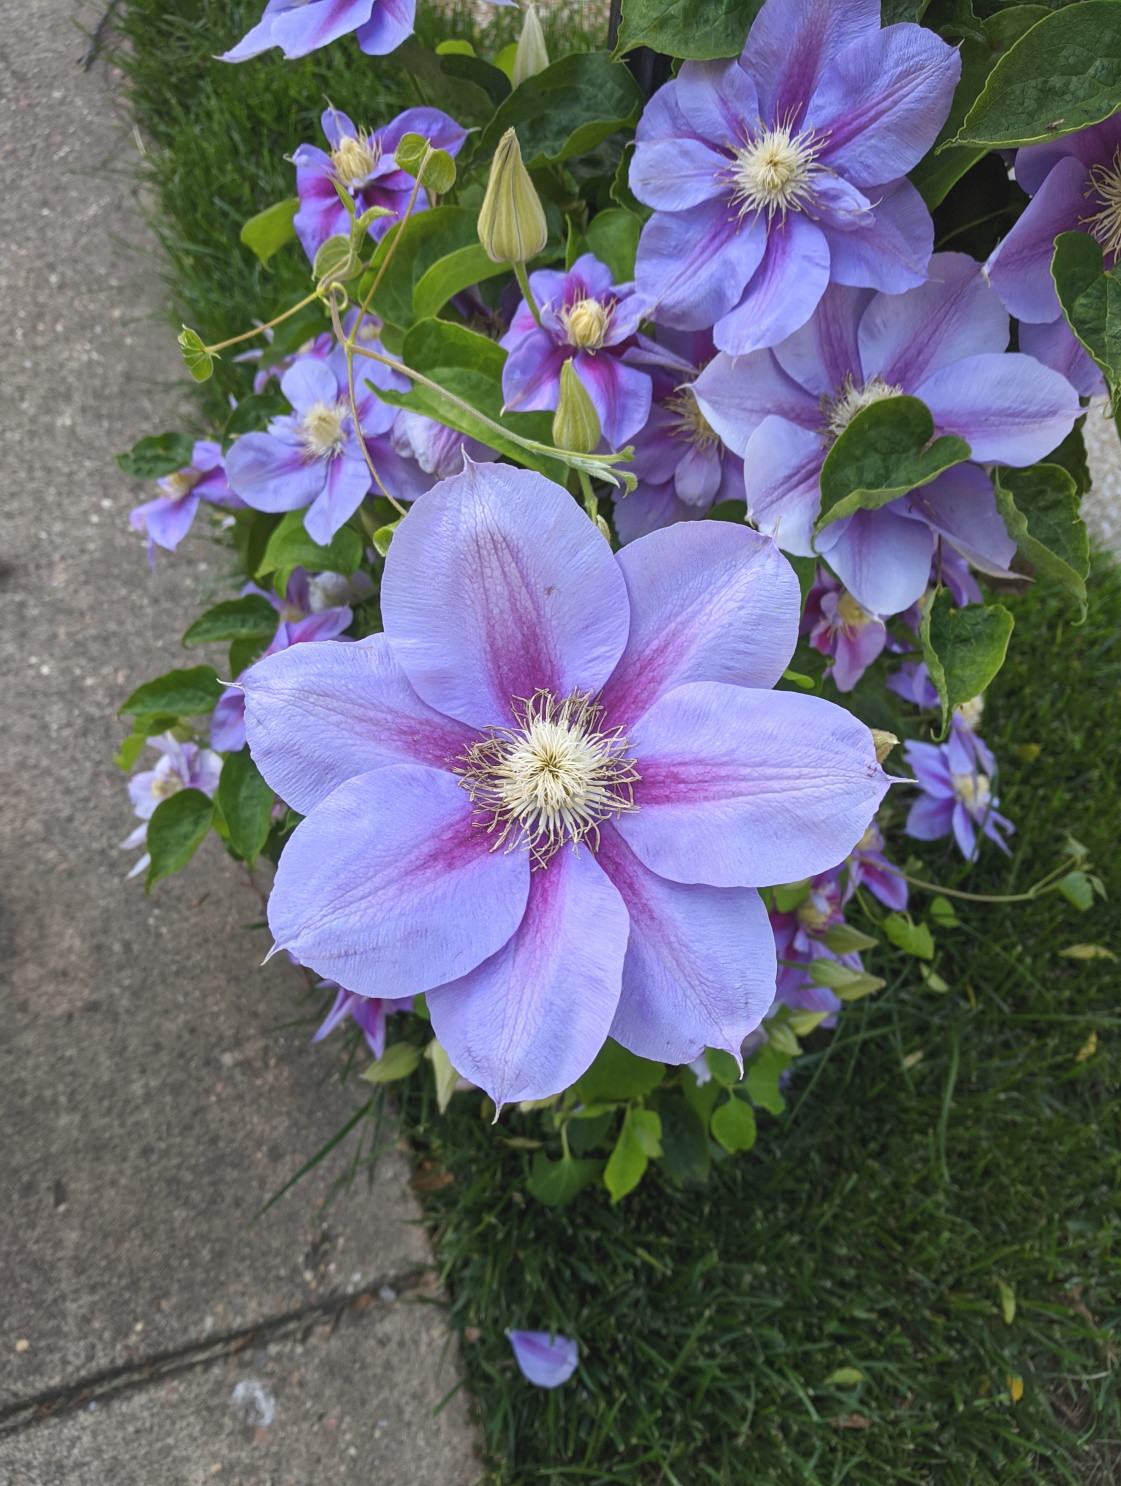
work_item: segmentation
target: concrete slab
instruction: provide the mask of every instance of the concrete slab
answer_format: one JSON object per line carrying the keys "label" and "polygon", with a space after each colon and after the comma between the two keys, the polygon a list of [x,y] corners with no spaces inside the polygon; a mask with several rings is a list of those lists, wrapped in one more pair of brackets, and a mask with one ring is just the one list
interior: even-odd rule
{"label": "concrete slab", "polygon": [[404,1301],[388,1306],[376,1302],[360,1315],[346,1314],[336,1327],[316,1325],[304,1336],[238,1355],[115,1399],[103,1400],[23,1432],[0,1447],[0,1486],[207,1486],[307,1486],[311,1483],[360,1483],[364,1486],[400,1486],[408,1481],[441,1486],[468,1486],[480,1476],[477,1465],[462,1448],[462,1396],[434,1417],[433,1412],[457,1382],[454,1360],[443,1355],[446,1337],[439,1314]]}
{"label": "concrete slab", "polygon": [[[135,144],[103,67],[84,74],[75,14],[93,25],[103,7],[46,0],[8,0],[0,62],[0,381],[5,411],[0,427],[0,678],[7,722],[0,758],[0,998],[0,1409],[121,1367],[415,1272],[428,1256],[398,1154],[382,1162],[372,1193],[362,1184],[320,1216],[315,1205],[329,1178],[314,1176],[250,1230],[248,1217],[348,1116],[353,1097],[332,1082],[333,1055],[309,1048],[307,1029],[276,1030],[295,1015],[299,980],[286,964],[258,970],[266,941],[242,928],[262,913],[243,872],[214,849],[147,899],[116,846],[132,826],[123,780],[110,758],[121,733],[111,711],[136,683],[182,661],[176,639],[220,577],[215,548],[196,537],[151,576],[126,514],[140,495],[116,470],[111,456],[143,434],[173,426],[183,383],[173,339],[159,315],[158,259],[132,208]],[[381,1376],[415,1377],[411,1340],[391,1327],[376,1345],[393,1355]],[[360,1413],[366,1378],[359,1368],[346,1408]],[[470,1453],[460,1409],[441,1428],[459,1427],[464,1458]],[[59,1465],[41,1479],[78,1481]],[[194,1479],[153,1469],[143,1480]],[[163,1425],[153,1423],[153,1460]]]}

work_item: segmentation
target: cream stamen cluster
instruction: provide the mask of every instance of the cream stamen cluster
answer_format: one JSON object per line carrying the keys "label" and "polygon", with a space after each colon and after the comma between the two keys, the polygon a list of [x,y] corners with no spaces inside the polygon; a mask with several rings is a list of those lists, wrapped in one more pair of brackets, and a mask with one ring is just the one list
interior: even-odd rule
{"label": "cream stamen cluster", "polygon": [[670,430],[671,435],[695,446],[704,453],[720,448],[721,440],[702,412],[690,385],[683,383],[663,405],[675,418]]}
{"label": "cream stamen cluster", "polygon": [[343,422],[347,411],[341,403],[333,406],[318,401],[310,407],[301,420],[300,430],[305,450],[316,459],[332,458],[342,453],[345,445]]}
{"label": "cream stamen cluster", "polygon": [[342,135],[337,146],[329,152],[336,177],[341,186],[350,188],[359,186],[367,179],[376,166],[380,157],[380,149],[377,142],[372,136],[363,133],[356,136]]}
{"label": "cream stamen cluster", "polygon": [[543,866],[564,843],[576,844],[588,838],[598,848],[600,824],[621,812],[634,810],[633,787],[640,777],[628,756],[630,744],[620,728],[600,731],[603,710],[588,693],[576,692],[559,700],[549,691],[538,691],[531,697],[513,702],[517,726],[493,728],[465,754],[458,772],[474,804],[487,817],[486,830],[498,833],[494,846],[528,847],[536,866]]}
{"label": "cream stamen cluster", "polygon": [[569,308],[560,310],[559,317],[569,344],[580,350],[595,351],[603,346],[609,327],[611,315],[610,309],[595,298],[583,298],[573,303]]}
{"label": "cream stamen cluster", "polygon": [[788,211],[802,211],[813,204],[815,180],[824,172],[816,159],[823,142],[811,129],[794,134],[790,125],[781,125],[772,129],[762,129],[744,145],[736,150],[731,172],[733,198],[739,205],[741,216],[753,212],[764,212],[770,220],[777,214],[784,220]]}
{"label": "cream stamen cluster", "polygon": [[1096,198],[1101,204],[1099,211],[1080,222],[1099,243],[1106,254],[1115,255],[1121,252],[1121,146],[1115,151],[1111,165],[1094,164],[1090,172],[1090,188],[1086,193],[1088,198]]}
{"label": "cream stamen cluster", "polygon": [[833,394],[825,394],[821,400],[823,418],[822,437],[826,447],[831,447],[855,416],[865,408],[879,401],[902,395],[902,386],[888,383],[878,374],[858,386],[850,372],[846,374],[839,390]]}
{"label": "cream stamen cluster", "polygon": [[951,774],[951,782],[956,795],[965,807],[973,813],[987,808],[991,800],[991,786],[988,777],[978,772]]}

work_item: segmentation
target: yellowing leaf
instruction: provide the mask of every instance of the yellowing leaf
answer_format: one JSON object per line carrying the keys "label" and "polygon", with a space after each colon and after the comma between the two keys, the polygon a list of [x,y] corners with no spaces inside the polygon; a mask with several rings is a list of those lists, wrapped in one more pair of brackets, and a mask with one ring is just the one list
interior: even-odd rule
{"label": "yellowing leaf", "polygon": [[1008,1375],[1007,1379],[1010,1399],[1013,1404],[1017,1403],[1022,1399],[1024,1391],[1024,1386],[1023,1379],[1017,1375]]}
{"label": "yellowing leaf", "polygon": [[1093,1057],[1097,1050],[1098,1042],[1097,1033],[1094,1029],[1075,1057],[1075,1063],[1082,1063]]}
{"label": "yellowing leaf", "polygon": [[1016,1299],[1013,1287],[1004,1281],[998,1278],[997,1283],[999,1294],[1002,1317],[1006,1325],[1011,1325],[1015,1319],[1016,1311]]}
{"label": "yellowing leaf", "polygon": [[1059,951],[1060,955],[1073,959],[1086,961],[1100,959],[1117,960],[1117,955],[1105,946],[1091,943],[1077,943]]}
{"label": "yellowing leaf", "polygon": [[857,1368],[850,1366],[844,1366],[837,1369],[825,1379],[825,1386],[829,1387],[850,1388],[864,1381],[865,1375]]}

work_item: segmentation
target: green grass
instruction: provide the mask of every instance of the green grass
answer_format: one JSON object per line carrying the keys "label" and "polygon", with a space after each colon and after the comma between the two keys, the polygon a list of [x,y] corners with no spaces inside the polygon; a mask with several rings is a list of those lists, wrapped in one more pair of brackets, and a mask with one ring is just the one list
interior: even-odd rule
{"label": "green grass", "polygon": [[[947,849],[925,849],[924,875],[981,892],[1020,890],[1054,864],[1068,830],[1087,846],[1112,895],[1084,916],[1055,894],[1032,905],[971,907],[960,929],[940,932],[937,968],[951,988],[940,996],[923,987],[912,962],[889,950],[877,965],[889,988],[845,1011],[839,1031],[810,1039],[781,1122],[764,1116],[754,1153],[724,1164],[707,1191],[679,1193],[652,1176],[616,1209],[594,1191],[559,1215],[523,1197],[529,1153],[509,1139],[539,1137],[541,1124],[513,1114],[496,1131],[479,1120],[475,1096],[459,1096],[440,1120],[417,1094],[406,1112],[415,1144],[455,1179],[426,1199],[496,1483],[850,1483],[854,1486],[1003,1486],[1014,1481],[1105,1484],[1121,1477],[1121,1439],[1114,1357],[1119,1304],[1118,969],[1111,961],[1072,962],[1058,951],[1081,940],[1121,949],[1121,876],[1116,845],[1121,799],[1115,760],[1121,728],[1121,577],[1098,564],[1089,623],[1076,630],[1060,598],[1046,590],[1018,601],[1010,660],[990,693],[984,731],[1003,764],[1002,807],[1019,825],[1011,863],[992,848],[969,874]],[[414,100],[349,42],[295,65],[266,58],[236,69],[209,60],[256,20],[262,0],[131,0],[121,19],[134,113],[150,151],[147,183],[167,257],[170,314],[219,339],[306,288],[302,255],[287,249],[267,272],[236,241],[242,221],[294,188],[285,155],[315,132],[324,98],[372,124]],[[503,1328],[553,1326],[581,1339],[582,1364],[572,1383],[548,1395],[526,1385],[514,1369]],[[202,415],[220,413],[226,390],[243,391],[247,373],[226,363],[203,392]],[[856,1388],[830,1388],[825,1379],[843,1365],[866,1375]],[[1015,1319],[1002,1319],[998,1281],[1015,1293]],[[1024,1380],[1020,1402],[1009,1400],[1009,1377]],[[500,41],[517,22],[499,13]],[[1098,1051],[1077,1061],[1095,1029]]]}

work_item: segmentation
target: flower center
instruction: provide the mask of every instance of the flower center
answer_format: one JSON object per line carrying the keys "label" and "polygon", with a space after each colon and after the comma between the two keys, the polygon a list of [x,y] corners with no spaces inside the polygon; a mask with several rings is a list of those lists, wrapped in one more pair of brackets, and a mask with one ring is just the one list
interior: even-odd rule
{"label": "flower center", "polygon": [[162,479],[159,483],[164,494],[170,501],[178,501],[184,499],[189,494],[202,477],[201,472],[192,468],[188,468],[175,471]]}
{"label": "flower center", "polygon": [[666,400],[664,406],[675,418],[670,430],[672,436],[695,446],[702,452],[708,452],[720,448],[721,440],[704,415],[690,386],[682,385]]}
{"label": "flower center", "polygon": [[1099,211],[1081,220],[1079,225],[1085,227],[1101,245],[1106,254],[1117,255],[1121,250],[1121,146],[1115,152],[1110,166],[1095,163],[1090,172],[1090,186],[1085,196],[1096,199],[1101,203]]}
{"label": "flower center", "polygon": [[837,602],[837,614],[845,626],[853,628],[861,628],[869,622],[871,617],[847,590],[843,590]]}
{"label": "flower center", "polygon": [[508,850],[527,845],[537,866],[543,866],[561,845],[592,838],[593,848],[599,847],[599,824],[621,812],[634,810],[633,787],[640,777],[628,756],[630,743],[620,728],[600,731],[603,710],[588,693],[575,692],[560,701],[548,691],[538,691],[530,698],[513,702],[517,726],[488,729],[487,735],[469,749],[457,771],[475,806],[488,817],[487,832],[499,832],[495,848],[509,841]]}
{"label": "flower center", "polygon": [[734,152],[732,171],[733,199],[739,203],[741,216],[753,211],[763,211],[772,219],[777,212],[784,219],[788,210],[803,210],[814,201],[814,183],[822,169],[815,160],[823,142],[810,129],[793,135],[791,126],[783,125],[760,133]]}
{"label": "flower center", "polygon": [[901,395],[903,391],[901,386],[887,383],[877,374],[858,387],[851,373],[846,373],[840,388],[834,394],[824,394],[820,400],[823,417],[822,438],[827,448],[833,444],[856,415],[865,408],[877,402]]}
{"label": "flower center", "polygon": [[981,719],[984,705],[984,700],[981,694],[958,705],[955,709],[955,715],[963,727],[971,732],[975,731]]}
{"label": "flower center", "polygon": [[580,350],[599,350],[604,343],[612,312],[599,301],[592,298],[584,298],[575,302],[570,308],[561,311],[559,316],[567,339],[571,345]]}
{"label": "flower center", "polygon": [[151,785],[151,793],[158,799],[163,800],[180,791],[184,786],[182,779],[175,772],[170,772],[164,775],[154,778]]}
{"label": "flower center", "polygon": [[342,136],[337,147],[329,152],[336,177],[341,185],[352,188],[358,186],[372,173],[380,158],[380,150],[377,144],[370,136],[362,134],[358,136]]}
{"label": "flower center", "polygon": [[951,774],[951,783],[958,798],[973,815],[984,811],[988,808],[991,798],[991,788],[989,779],[983,774],[971,772],[959,774]]}
{"label": "flower center", "polygon": [[300,430],[305,448],[314,458],[321,459],[332,458],[341,453],[344,447],[345,439],[342,428],[345,410],[341,405],[330,406],[322,402],[315,402],[301,420]]}

